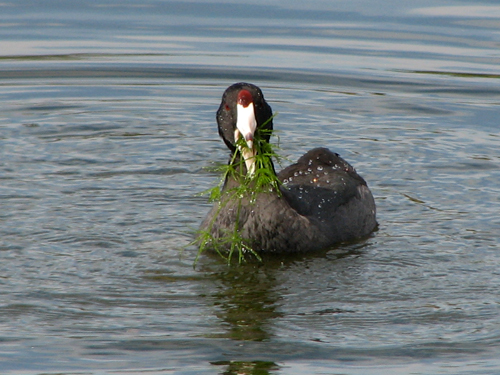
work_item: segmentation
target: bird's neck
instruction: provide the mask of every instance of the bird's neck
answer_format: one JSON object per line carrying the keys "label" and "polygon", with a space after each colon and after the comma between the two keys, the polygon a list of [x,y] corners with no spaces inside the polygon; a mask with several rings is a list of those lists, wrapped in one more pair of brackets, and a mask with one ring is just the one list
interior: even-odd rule
{"label": "bird's neck", "polygon": [[[232,189],[245,187],[250,192],[257,192],[262,188],[269,192],[269,187],[273,188],[277,188],[277,178],[273,162],[270,156],[258,155],[256,163],[256,168],[253,174],[249,176],[247,167],[243,157],[237,149],[231,156],[228,165],[228,172],[227,172],[223,190],[228,191]],[[267,169],[267,173],[263,173],[263,168]]]}

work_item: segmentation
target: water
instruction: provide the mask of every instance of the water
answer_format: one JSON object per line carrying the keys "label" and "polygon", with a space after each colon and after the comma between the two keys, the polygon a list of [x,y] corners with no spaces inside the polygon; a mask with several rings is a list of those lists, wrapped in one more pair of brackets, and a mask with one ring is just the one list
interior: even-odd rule
{"label": "water", "polygon": [[[98,2],[21,1],[0,3],[0,369],[7,374],[75,373],[284,374],[325,373],[334,374],[489,374],[500,372],[500,276],[499,267],[500,199],[499,114],[500,90],[498,85],[500,6],[488,1],[337,2],[315,1],[303,5],[287,2],[163,2],[150,0],[141,2]],[[380,228],[370,239],[319,254],[272,259],[229,267],[216,258],[203,257],[194,269],[195,248],[182,250],[210,207],[205,198],[195,195],[217,182],[217,176],[204,168],[227,160],[227,151],[216,132],[214,115],[224,88],[241,79],[259,84],[275,112],[281,153],[293,160],[314,146],[327,146],[351,162],[368,182],[376,199]]]}

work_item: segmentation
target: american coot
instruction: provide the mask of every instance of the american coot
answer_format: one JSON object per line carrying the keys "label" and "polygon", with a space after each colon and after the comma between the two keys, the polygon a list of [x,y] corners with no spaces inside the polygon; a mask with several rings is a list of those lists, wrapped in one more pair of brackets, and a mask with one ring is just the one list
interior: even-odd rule
{"label": "american coot", "polygon": [[374,199],[364,179],[356,173],[355,169],[338,155],[325,148],[316,148],[309,151],[294,164],[286,168],[276,175],[271,158],[269,140],[273,126],[272,111],[258,86],[246,83],[236,83],[225,90],[217,115],[218,131],[231,153],[228,168],[220,197],[202,223],[200,229],[201,248],[214,248],[219,251],[235,247],[235,241],[241,241],[238,245],[256,253],[272,252],[279,253],[315,251],[328,248],[337,243],[365,237],[373,231],[377,225]]}

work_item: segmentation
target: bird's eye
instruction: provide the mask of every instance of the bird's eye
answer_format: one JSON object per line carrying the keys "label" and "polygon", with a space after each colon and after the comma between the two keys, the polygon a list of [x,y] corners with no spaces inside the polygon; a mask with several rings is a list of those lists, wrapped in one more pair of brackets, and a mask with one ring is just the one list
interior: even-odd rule
{"label": "bird's eye", "polygon": [[225,107],[224,107],[227,112],[228,110],[229,112],[230,108],[228,104],[225,104]]}

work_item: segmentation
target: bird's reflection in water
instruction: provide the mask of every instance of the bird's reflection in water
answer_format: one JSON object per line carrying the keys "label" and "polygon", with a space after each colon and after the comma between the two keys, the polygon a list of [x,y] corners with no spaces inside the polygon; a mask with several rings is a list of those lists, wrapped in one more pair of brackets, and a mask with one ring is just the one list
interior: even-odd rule
{"label": "bird's reflection in water", "polygon": [[224,322],[223,326],[227,331],[216,336],[234,340],[253,341],[262,341],[270,339],[272,335],[272,321],[281,315],[277,310],[279,295],[275,289],[276,283],[276,266],[268,264],[264,265],[254,260],[241,265],[229,266],[223,265],[210,276],[216,279],[218,287],[210,296],[215,310],[215,315]]}
{"label": "bird's reflection in water", "polygon": [[[280,262],[273,262],[259,263],[255,260],[239,265],[228,266],[213,258],[214,262],[209,267],[211,276],[218,287],[207,298],[211,300],[217,317],[222,321],[221,327],[225,331],[214,336],[220,338],[226,338],[231,340],[256,342],[269,341],[273,335],[273,320],[282,316],[278,310],[280,297],[279,293],[276,289],[276,272],[280,267]],[[264,375],[277,373],[279,366],[271,361],[249,360],[227,360],[211,362],[212,365],[224,367],[220,374],[226,375],[241,374]],[[247,357],[242,355],[237,357]]]}
{"label": "bird's reflection in water", "polygon": [[224,375],[268,375],[275,374],[279,371],[280,367],[276,363],[272,362],[262,361],[221,361],[219,362],[213,362],[210,364],[217,366],[225,366],[225,369],[219,374]]}
{"label": "bird's reflection in water", "polygon": [[[234,342],[234,351],[226,346],[223,355],[226,359],[210,363],[213,365],[226,366],[220,374],[276,374],[279,370],[279,365],[271,360],[275,357],[272,353],[277,354],[276,350],[280,345],[274,336],[276,322],[282,319],[281,304],[285,295],[289,293],[290,281],[297,267],[306,268],[308,263],[326,262],[332,264],[343,258],[362,254],[363,242],[346,247],[341,247],[314,254],[289,254],[285,257],[266,255],[261,262],[250,259],[245,263],[228,265],[218,255],[209,253],[200,264],[200,270],[206,274],[210,281],[206,286],[204,297],[213,308],[214,313],[220,320],[219,332],[211,334],[212,338],[228,339]],[[282,359],[293,354],[284,345],[277,356]]]}

